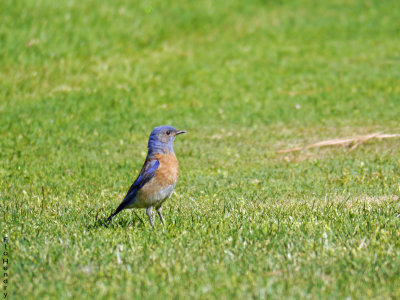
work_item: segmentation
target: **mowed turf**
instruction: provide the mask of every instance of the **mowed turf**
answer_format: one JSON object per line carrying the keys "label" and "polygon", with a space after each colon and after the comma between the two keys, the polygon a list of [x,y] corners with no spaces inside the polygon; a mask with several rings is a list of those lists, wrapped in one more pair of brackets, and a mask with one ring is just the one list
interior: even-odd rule
{"label": "mowed turf", "polygon": [[[178,298],[182,299],[279,298],[400,298],[400,139],[372,140],[351,151],[344,147],[322,148],[281,155],[278,150],[326,139],[378,132],[400,134],[400,1],[161,1],[30,1],[5,1],[0,2],[0,153],[1,234],[10,237],[8,291],[10,299],[143,299]],[[164,204],[165,232],[157,219],[154,231],[148,223],[144,211],[137,211],[145,225],[130,211],[121,212],[109,226],[104,220],[119,203],[140,169],[146,154],[147,139],[153,127],[168,124],[189,132],[175,140],[175,150],[182,170],[174,195]]]}

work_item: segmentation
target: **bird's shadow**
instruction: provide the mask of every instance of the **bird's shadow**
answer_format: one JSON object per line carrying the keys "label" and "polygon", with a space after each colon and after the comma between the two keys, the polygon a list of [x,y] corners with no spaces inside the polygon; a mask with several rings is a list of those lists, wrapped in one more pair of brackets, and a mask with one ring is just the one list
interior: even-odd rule
{"label": "bird's shadow", "polygon": [[88,230],[94,229],[105,228],[114,228],[123,227],[121,228],[131,227],[138,228],[145,227],[145,223],[144,222],[141,218],[136,215],[132,214],[132,216],[130,217],[115,217],[113,220],[109,221],[108,218],[104,217],[100,217],[96,216],[95,219],[90,222],[86,226]]}

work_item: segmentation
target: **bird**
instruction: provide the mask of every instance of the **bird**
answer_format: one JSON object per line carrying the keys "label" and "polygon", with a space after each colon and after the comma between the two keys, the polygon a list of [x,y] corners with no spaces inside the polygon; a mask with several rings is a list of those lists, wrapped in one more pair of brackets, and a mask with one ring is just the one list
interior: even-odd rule
{"label": "bird", "polygon": [[150,224],[154,229],[154,225],[152,220],[153,208],[155,208],[164,229],[164,219],[162,213],[162,205],[166,199],[170,197],[177,183],[179,172],[179,165],[173,147],[173,142],[177,136],[187,132],[183,130],[178,130],[171,126],[167,125],[163,125],[153,129],[149,137],[148,144],[148,152],[143,166],[138,176],[129,189],[121,203],[113,213],[108,217],[107,221],[111,221],[113,217],[125,209],[146,208],[146,213],[149,219]]}

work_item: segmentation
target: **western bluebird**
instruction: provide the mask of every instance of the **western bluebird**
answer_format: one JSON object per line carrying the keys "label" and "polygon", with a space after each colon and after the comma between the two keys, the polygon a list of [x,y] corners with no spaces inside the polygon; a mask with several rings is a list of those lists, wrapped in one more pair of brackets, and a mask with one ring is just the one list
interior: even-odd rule
{"label": "western bluebird", "polygon": [[162,205],[165,200],[171,196],[177,182],[179,170],[178,162],[173,149],[173,143],[176,136],[186,132],[177,130],[173,127],[164,125],[154,129],[150,135],[148,143],[148,153],[143,166],[138,176],[128,191],[125,197],[113,214],[109,215],[108,222],[117,214],[124,209],[133,208],[146,208],[146,213],[149,219],[151,226],[154,227],[152,219],[153,206],[156,210],[164,227],[164,220],[162,214]]}

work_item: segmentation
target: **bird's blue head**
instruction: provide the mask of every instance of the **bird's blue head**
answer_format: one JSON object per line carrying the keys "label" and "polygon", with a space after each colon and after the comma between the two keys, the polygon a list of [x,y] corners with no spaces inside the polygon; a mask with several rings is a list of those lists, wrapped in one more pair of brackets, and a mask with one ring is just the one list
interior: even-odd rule
{"label": "bird's blue head", "polygon": [[154,128],[149,138],[148,147],[148,155],[159,153],[163,153],[174,152],[173,147],[173,143],[177,135],[187,132],[185,131],[176,130],[173,126],[164,125]]}

